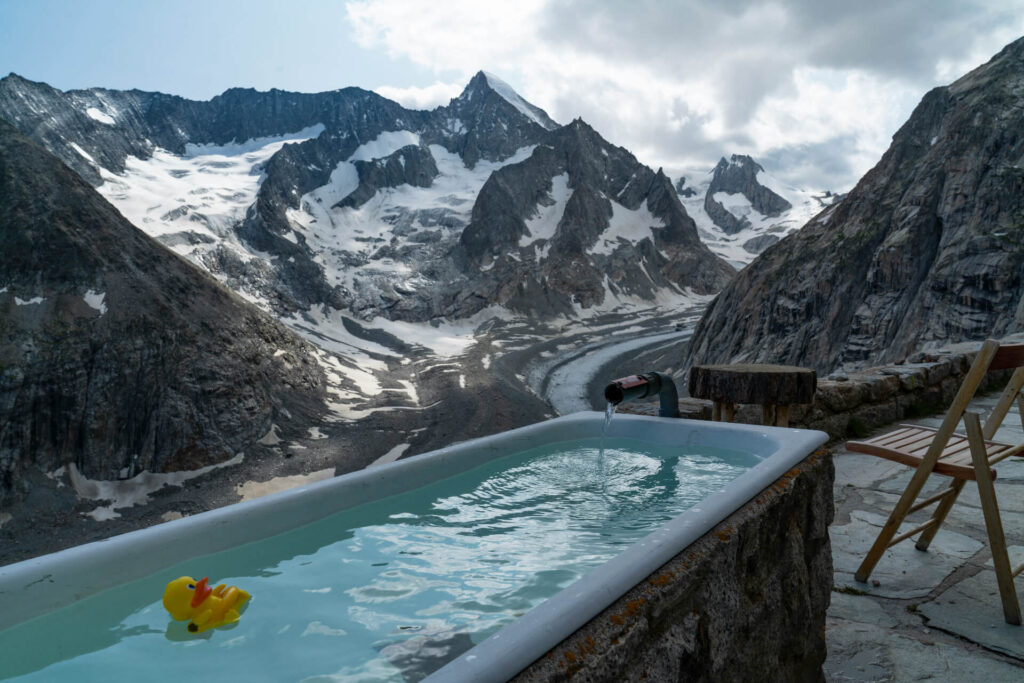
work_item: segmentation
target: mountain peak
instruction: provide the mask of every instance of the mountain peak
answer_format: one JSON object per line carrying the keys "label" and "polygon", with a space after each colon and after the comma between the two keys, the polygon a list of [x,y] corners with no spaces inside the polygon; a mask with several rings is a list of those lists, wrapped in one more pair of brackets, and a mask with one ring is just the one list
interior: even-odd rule
{"label": "mountain peak", "polygon": [[531,121],[547,130],[552,130],[560,126],[551,119],[545,111],[529,102],[516,92],[514,88],[494,74],[482,70],[477,72],[457,99],[465,102],[472,101],[478,94],[485,95],[489,92],[493,92],[511,105]]}
{"label": "mountain peak", "polygon": [[724,172],[731,167],[736,167],[747,170],[752,173],[763,172],[764,168],[751,157],[748,155],[732,154],[728,160],[723,155],[713,171],[717,174]]}

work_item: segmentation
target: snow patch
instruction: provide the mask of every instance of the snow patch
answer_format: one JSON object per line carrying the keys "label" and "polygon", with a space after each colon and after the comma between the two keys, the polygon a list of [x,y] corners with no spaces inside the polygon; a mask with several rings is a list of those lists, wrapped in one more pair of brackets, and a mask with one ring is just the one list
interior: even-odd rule
{"label": "snow patch", "polygon": [[474,332],[476,325],[464,319],[453,322],[440,323],[436,328],[429,324],[414,323],[377,317],[368,323],[372,327],[383,330],[409,343],[418,345],[428,349],[438,356],[448,358],[461,355],[475,343]]}
{"label": "snow patch", "polygon": [[108,125],[115,125],[116,121],[113,117],[97,108],[93,107],[87,108],[85,113],[91,118],[101,123]]}
{"label": "snow patch", "polygon": [[[151,158],[143,160],[132,156],[126,157],[124,173],[117,175],[100,167],[100,175],[104,182],[96,189],[134,225],[181,255],[188,257],[202,267],[202,255],[223,245],[246,261],[269,257],[250,250],[241,243],[234,229],[254,201],[262,179],[261,167],[286,144],[315,137],[325,129],[321,123],[296,132],[278,136],[252,139],[242,143],[187,145],[185,154],[181,156],[160,148],[154,149]],[[182,234],[198,236],[183,240]]]}
{"label": "snow patch", "polygon": [[532,121],[544,128],[549,130],[553,129],[551,125],[543,121],[535,112],[535,108],[519,95],[511,86],[494,75],[487,72],[483,72],[486,79],[491,88],[500,96],[511,104],[521,113]]}
{"label": "snow patch", "polygon": [[195,470],[164,473],[152,473],[145,470],[130,480],[89,480],[81,474],[74,463],[70,463],[67,472],[72,485],[79,497],[91,500],[111,500],[109,505],[96,508],[86,514],[97,521],[105,521],[121,517],[115,510],[144,504],[148,502],[150,494],[166,486],[181,486],[184,482],[221,468],[241,464],[245,454],[240,453],[229,460]]}
{"label": "snow patch", "polygon": [[588,252],[592,254],[599,254],[610,255],[619,245],[620,240],[625,240],[631,243],[636,243],[648,238],[653,242],[654,238],[652,228],[665,227],[664,220],[653,215],[646,202],[635,210],[630,210],[614,201],[611,203],[613,212],[608,228],[599,236],[595,245]]}
{"label": "snow patch", "polygon": [[71,142],[69,145],[71,147],[81,156],[94,166],[98,166],[92,156],[76,143]]}
{"label": "snow patch", "polygon": [[0,513],[0,528],[3,528],[4,525],[9,522],[13,519],[13,515],[10,513]]}
{"label": "snow patch", "polygon": [[104,302],[105,298],[105,292],[97,292],[93,290],[89,290],[83,295],[83,299],[88,306],[99,312],[102,317],[107,311],[107,307]]}
{"label": "snow patch", "polygon": [[15,302],[17,306],[36,305],[40,304],[45,301],[45,297],[38,296],[28,300],[23,300],[16,296],[15,297]]}
{"label": "snow patch", "polygon": [[262,445],[271,446],[279,444],[283,440],[277,435],[278,426],[272,423],[270,428],[266,434],[256,442]]}
{"label": "snow patch", "polygon": [[276,477],[264,482],[250,481],[237,485],[235,490],[242,502],[304,485],[331,478],[335,475],[335,468],[328,468],[305,474]]}
{"label": "snow patch", "polygon": [[571,194],[569,187],[569,176],[567,172],[556,176],[552,180],[552,189],[548,196],[551,201],[549,205],[539,204],[532,218],[528,219],[526,223],[528,234],[521,237],[519,247],[525,247],[541,239],[551,240],[564,213],[565,207]]}

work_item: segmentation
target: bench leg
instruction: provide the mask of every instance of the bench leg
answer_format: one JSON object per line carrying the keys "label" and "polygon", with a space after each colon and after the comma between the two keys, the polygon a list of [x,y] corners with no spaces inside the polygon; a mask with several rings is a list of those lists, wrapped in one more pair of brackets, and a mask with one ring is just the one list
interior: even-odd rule
{"label": "bench leg", "polygon": [[724,408],[724,421],[729,422],[734,422],[736,405],[730,401],[725,403]]}
{"label": "bench leg", "polygon": [[789,405],[778,405],[775,410],[776,412],[776,420],[775,422],[776,426],[784,427],[788,427],[789,423]]}
{"label": "bench leg", "polygon": [[722,421],[722,402],[717,400],[713,400],[712,417],[712,421]]}

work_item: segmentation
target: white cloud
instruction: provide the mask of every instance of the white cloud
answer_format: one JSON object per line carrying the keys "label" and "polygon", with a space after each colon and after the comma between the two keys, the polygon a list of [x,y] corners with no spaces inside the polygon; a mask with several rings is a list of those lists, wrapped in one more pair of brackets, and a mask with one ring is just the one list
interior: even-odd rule
{"label": "white cloud", "polygon": [[450,2],[424,3],[411,0],[355,0],[346,7],[358,43],[427,68],[439,80],[421,89],[377,89],[387,97],[390,91],[422,106],[438,105],[455,90],[445,83],[464,82],[480,68],[495,72],[560,123],[581,116],[612,142],[628,148],[647,164],[669,168],[712,166],[719,156],[740,152],[789,164],[772,172],[796,184],[845,191],[882,156],[892,135],[929,88],[950,82],[984,61],[1024,31],[1024,0],[997,2],[934,0],[924,5],[914,0],[867,0],[857,3],[822,3],[818,0],[702,2],[695,0],[557,0],[527,0],[511,3]]}
{"label": "white cloud", "polygon": [[443,83],[439,81],[425,87],[418,87],[414,86],[403,88],[388,86],[375,87],[375,91],[382,96],[397,102],[407,108],[413,109],[428,110],[440,106],[447,105],[452,98],[457,97],[465,86],[465,81],[453,83]]}

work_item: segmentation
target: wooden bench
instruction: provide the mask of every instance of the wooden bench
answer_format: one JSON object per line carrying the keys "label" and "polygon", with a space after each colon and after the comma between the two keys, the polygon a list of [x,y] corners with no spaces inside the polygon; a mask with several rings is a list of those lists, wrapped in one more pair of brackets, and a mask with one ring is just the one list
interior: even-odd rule
{"label": "wooden bench", "polygon": [[734,422],[736,404],[757,404],[762,406],[762,423],[766,425],[788,426],[790,405],[811,403],[816,390],[817,376],[814,370],[793,366],[766,364],[731,364],[727,365],[698,365],[691,368],[688,387],[691,397],[713,400],[712,420]]}

